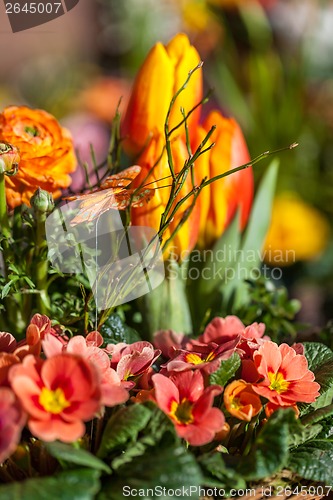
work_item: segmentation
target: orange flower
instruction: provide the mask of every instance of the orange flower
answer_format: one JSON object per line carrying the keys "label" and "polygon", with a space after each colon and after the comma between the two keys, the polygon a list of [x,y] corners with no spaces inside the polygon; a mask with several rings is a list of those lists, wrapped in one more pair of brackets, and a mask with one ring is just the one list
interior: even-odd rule
{"label": "orange flower", "polygon": [[[245,226],[249,215],[253,197],[254,184],[252,168],[247,168],[213,183],[202,191],[199,198],[201,204],[199,246],[205,248],[211,246],[222,234],[239,207],[241,211],[241,229]],[[202,126],[206,134],[214,124],[217,128],[210,139],[215,143],[215,147],[210,150],[208,164],[202,160],[202,168],[197,170],[202,180],[206,175],[209,179],[250,161],[250,156],[240,127],[234,119],[224,117],[217,111],[212,111]],[[204,135],[201,130],[200,134]]]}
{"label": "orange flower", "polygon": [[290,406],[297,402],[311,403],[315,401],[319,394],[320,385],[314,381],[315,377],[312,371],[308,370],[308,363],[305,355],[297,354],[294,349],[286,344],[278,345],[270,341],[265,341],[253,355],[255,366],[262,379],[260,383],[253,385],[253,388],[256,393],[266,398],[272,403],[279,406]]}
{"label": "orange flower", "polygon": [[282,406],[276,405],[270,402],[265,405],[265,413],[268,419],[275,411],[282,409],[292,408],[294,410],[296,418],[298,418],[300,413],[297,405],[295,404],[294,404],[290,406]]}
{"label": "orange flower", "polygon": [[230,414],[241,420],[249,421],[260,412],[262,406],[260,398],[253,390],[251,385],[242,380],[236,380],[227,386],[224,392],[224,403],[227,410]]}
{"label": "orange flower", "polygon": [[6,177],[7,199],[9,207],[14,208],[24,203],[29,205],[30,199],[38,187],[52,193],[55,198],[61,195],[61,189],[68,187],[72,181],[69,174],[75,170],[76,164],[72,140],[68,131],[60,126],[54,117],[42,110],[33,110],[24,106],[12,106],[6,108],[0,116],[0,141],[8,142],[19,149],[21,159],[17,175],[10,177]]}
{"label": "orange flower", "polygon": [[[160,225],[161,217],[164,212],[169,198],[171,180],[166,151],[164,151],[160,160],[156,166],[154,166],[160,157],[163,150],[164,138],[160,136],[151,140],[148,146],[138,160],[138,164],[142,167],[142,171],[136,180],[134,184],[139,185],[143,182],[149,171],[152,171],[147,181],[150,189],[155,189],[155,194],[151,201],[145,206],[133,208],[131,221],[133,225],[151,227],[158,231]],[[172,245],[167,249],[166,256],[172,252],[175,256],[180,257],[182,253],[193,249],[196,243],[198,235],[199,211],[199,204],[196,204],[190,216],[173,238]],[[179,137],[172,142],[172,150],[175,172],[178,173],[182,168],[188,156],[186,147],[182,139]],[[187,210],[193,201],[193,197],[190,197],[176,214],[163,237],[163,241],[167,240],[176,228],[178,228]],[[192,189],[191,176],[189,174],[184,185],[176,199],[172,207]]]}
{"label": "orange flower", "polygon": [[23,408],[28,413],[28,427],[35,436],[45,441],[52,441],[58,439],[65,442],[72,442],[82,437],[85,431],[84,421],[91,420],[101,409],[101,395],[99,374],[91,363],[81,357],[68,354],[60,354],[44,361],[31,355],[26,356],[21,364],[12,366],[9,375],[12,388]]}
{"label": "orange flower", "polygon": [[[164,125],[171,100],[176,91],[184,84],[189,72],[199,64],[200,58],[196,50],[190,43],[186,35],[178,33],[165,47],[159,42],[152,48],[136,78],[125,118],[123,131],[127,138],[124,146],[133,153],[139,153],[147,143],[150,137],[155,137],[164,132]],[[183,107],[187,113],[202,99],[202,73],[201,69],[193,74],[187,87],[177,99],[170,116],[170,130],[183,119],[179,108]],[[188,122],[189,127],[194,127],[198,124],[200,108],[190,115]],[[183,134],[184,128],[179,129]]]}

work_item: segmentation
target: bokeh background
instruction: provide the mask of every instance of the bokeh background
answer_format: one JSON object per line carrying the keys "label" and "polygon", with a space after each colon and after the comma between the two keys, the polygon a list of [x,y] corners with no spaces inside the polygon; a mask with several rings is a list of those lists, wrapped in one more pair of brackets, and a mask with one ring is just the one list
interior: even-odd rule
{"label": "bokeh background", "polygon": [[[333,195],[333,0],[80,0],[78,6],[64,16],[42,26],[12,35],[2,2],[0,6],[0,41],[1,53],[0,76],[0,108],[10,104],[23,104],[48,110],[72,131],[81,162],[91,164],[90,145],[94,147],[97,163],[104,158],[108,148],[110,124],[122,95],[121,109],[125,109],[134,75],[151,47],[156,41],[166,42],[179,31],[186,32],[204,60],[205,87],[214,89],[207,111],[214,105],[219,107],[225,114],[234,116],[242,126],[252,156],[296,142],[300,144],[296,150],[280,154],[281,166],[271,228],[266,245],[267,250],[295,248],[296,261],[283,266],[283,281],[292,296],[300,298],[303,305],[299,319],[310,325],[324,326],[332,316],[333,302],[333,241],[332,237]],[[74,176],[73,190],[84,188],[84,175],[82,170]],[[259,180],[267,164],[263,163],[255,168],[255,178]]]}

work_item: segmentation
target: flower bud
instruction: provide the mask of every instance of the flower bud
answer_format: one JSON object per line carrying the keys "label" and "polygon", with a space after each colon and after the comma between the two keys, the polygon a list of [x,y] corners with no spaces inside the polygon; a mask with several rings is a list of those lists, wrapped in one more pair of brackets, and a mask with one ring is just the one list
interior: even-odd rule
{"label": "flower bud", "polygon": [[2,141],[0,144],[0,174],[6,173],[9,174],[17,169],[20,159],[19,152],[17,148],[9,143]]}
{"label": "flower bud", "polygon": [[38,188],[33,195],[30,200],[31,205],[35,211],[36,212],[44,213],[48,213],[52,211],[54,207],[54,203],[53,199],[52,194],[40,188]]}

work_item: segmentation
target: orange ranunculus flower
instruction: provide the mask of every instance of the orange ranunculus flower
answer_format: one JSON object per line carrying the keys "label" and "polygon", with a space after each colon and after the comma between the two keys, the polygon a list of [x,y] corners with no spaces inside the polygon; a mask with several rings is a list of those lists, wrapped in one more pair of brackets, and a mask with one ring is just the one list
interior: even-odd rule
{"label": "orange ranunculus flower", "polygon": [[9,106],[0,115],[0,141],[7,142],[19,149],[20,159],[19,168],[17,174],[11,177],[6,177],[6,183],[7,201],[10,208],[15,208],[23,203],[30,205],[29,200],[38,187],[52,193],[55,198],[61,195],[61,189],[68,187],[72,181],[69,174],[76,169],[76,160],[72,140],[68,131],[60,126],[56,119],[45,111],[31,109],[25,106]]}
{"label": "orange ranunculus flower", "polygon": [[250,422],[253,417],[259,413],[262,408],[260,397],[252,390],[252,385],[242,380],[237,380],[226,386],[224,393],[224,403],[227,410],[230,414],[241,420]]}
{"label": "orange ranunculus flower", "polygon": [[[241,228],[243,229],[248,219],[253,198],[254,184],[252,168],[250,167],[219,180],[204,188],[200,196],[201,200],[199,246],[206,248],[212,245],[222,234],[238,208],[241,212]],[[224,117],[217,111],[212,111],[203,124],[203,129],[207,133],[214,124],[216,128],[210,139],[216,144],[209,153],[208,173],[207,166],[196,172],[202,178],[206,175],[211,178],[237,167],[250,161],[250,157],[244,137],[240,127],[234,119]]]}
{"label": "orange ranunculus flower", "polygon": [[[189,41],[185,34],[177,34],[165,47],[159,42],[152,48],[136,78],[124,121],[123,132],[126,137],[125,148],[132,153],[139,153],[147,143],[150,137],[155,137],[163,133],[165,121],[170,103],[173,96],[185,82],[189,72],[195,68],[200,62],[199,54]],[[173,107],[170,118],[170,130],[183,119],[179,107],[183,107],[187,113],[202,99],[202,73],[201,68],[193,74],[187,87],[177,99]],[[188,118],[188,124],[190,128],[198,124],[200,112],[200,107]],[[179,133],[184,133],[184,127],[179,129]]]}
{"label": "orange ranunculus flower", "polygon": [[[151,140],[148,146],[139,159],[138,163],[143,169],[135,181],[136,186],[141,184],[146,177],[148,172],[152,171],[147,181],[149,188],[155,189],[155,194],[149,203],[141,207],[132,208],[132,215],[131,220],[133,225],[151,227],[158,231],[160,226],[161,217],[164,211],[169,198],[170,191],[171,179],[166,152],[164,151],[160,160],[154,168],[154,166],[160,157],[163,150],[164,141],[164,137],[159,136]],[[165,254],[166,258],[171,253],[180,259],[183,253],[193,249],[197,241],[199,225],[199,205],[196,204],[190,216],[177,233]],[[182,138],[178,137],[172,143],[172,150],[175,172],[177,173],[181,170],[188,155],[187,150]],[[169,227],[163,235],[163,241],[165,242],[179,225],[186,211],[191,205],[194,197],[190,197],[177,212]],[[189,173],[185,183],[179,194],[174,202],[173,206],[188,193],[192,190],[191,174]]]}

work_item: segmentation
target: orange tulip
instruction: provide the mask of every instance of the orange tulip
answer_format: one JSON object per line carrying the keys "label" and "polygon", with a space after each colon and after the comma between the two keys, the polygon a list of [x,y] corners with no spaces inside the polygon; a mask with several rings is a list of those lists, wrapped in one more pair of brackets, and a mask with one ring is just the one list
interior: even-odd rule
{"label": "orange tulip", "polygon": [[[200,195],[201,201],[199,247],[206,248],[211,246],[222,234],[232,219],[237,209],[241,210],[241,228],[243,229],[248,219],[253,198],[254,185],[252,168],[247,168],[217,181],[206,187]],[[216,144],[209,154],[209,166],[205,165],[202,170],[196,169],[197,174],[202,178],[206,175],[211,178],[250,161],[250,157],[245,140],[240,127],[234,119],[224,117],[217,111],[212,111],[203,124],[203,130],[207,133],[214,124],[216,128],[210,139]]]}
{"label": "orange tulip", "polygon": [[259,413],[262,408],[262,405],[259,396],[252,390],[252,385],[242,380],[237,380],[226,386],[224,393],[224,403],[227,410],[230,414],[241,420],[250,422],[253,417]]}
{"label": "orange tulip", "polygon": [[[132,215],[131,220],[133,225],[152,227],[158,232],[160,225],[161,217],[165,210],[169,198],[171,181],[170,172],[166,152],[164,151],[160,160],[158,161],[163,150],[164,142],[164,137],[160,137],[153,138],[139,159],[138,164],[142,167],[142,171],[135,181],[135,185],[139,185],[143,182],[149,172],[151,172],[149,177],[146,182],[149,183],[149,188],[155,189],[155,195],[148,204],[142,207],[138,207],[132,208]],[[190,216],[180,229],[175,235],[171,244],[165,254],[167,257],[171,253],[179,259],[183,252],[189,251],[193,249],[197,241],[199,225],[199,205],[196,205],[193,210]],[[177,173],[181,170],[188,155],[186,147],[182,139],[179,137],[172,142],[172,152],[175,171]],[[190,207],[194,197],[190,197],[176,214],[163,236],[164,243],[179,225],[185,215],[186,210]],[[179,194],[174,201],[173,206],[188,193],[192,190],[191,176],[189,174],[185,183]]]}
{"label": "orange tulip", "polygon": [[[195,68],[200,62],[199,54],[189,41],[186,35],[178,33],[165,47],[159,42],[152,48],[136,78],[124,121],[123,132],[126,137],[124,145],[129,152],[137,154],[145,147],[151,137],[155,138],[164,132],[164,126],[169,106],[173,96],[185,82],[189,72]],[[181,107],[188,113],[202,98],[202,73],[201,68],[193,74],[188,85],[175,102],[170,117],[170,130],[182,120]],[[200,112],[200,108],[197,108],[188,119],[188,124],[190,128],[198,124]],[[183,133],[184,129],[182,126],[179,133]]]}

